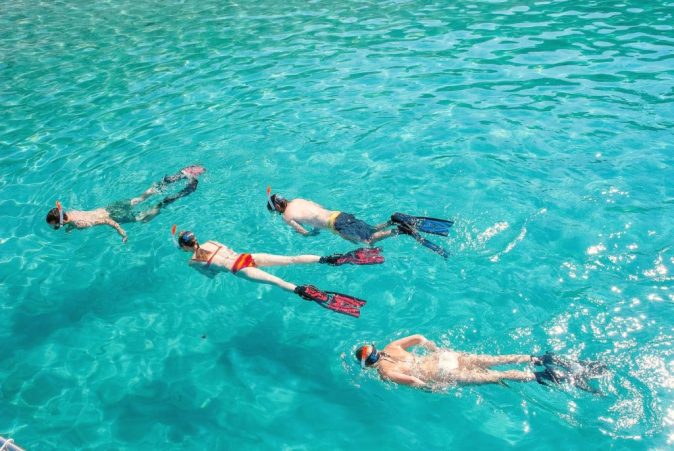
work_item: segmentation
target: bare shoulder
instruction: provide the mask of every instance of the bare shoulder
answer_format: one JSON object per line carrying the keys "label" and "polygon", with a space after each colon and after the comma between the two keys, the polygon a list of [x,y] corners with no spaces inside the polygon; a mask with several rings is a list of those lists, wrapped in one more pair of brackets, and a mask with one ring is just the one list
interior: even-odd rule
{"label": "bare shoulder", "polygon": [[79,228],[108,223],[107,222],[111,219],[107,210],[101,208],[99,209],[84,211],[72,210],[67,212],[69,222]]}
{"label": "bare shoulder", "polygon": [[227,248],[227,246],[217,241],[211,240],[209,240],[200,245],[200,247],[205,249],[210,250],[214,249],[218,247]]}
{"label": "bare shoulder", "polygon": [[288,208],[293,207],[301,209],[313,209],[317,208],[322,209],[323,207],[315,202],[305,199],[298,198],[288,202]]}

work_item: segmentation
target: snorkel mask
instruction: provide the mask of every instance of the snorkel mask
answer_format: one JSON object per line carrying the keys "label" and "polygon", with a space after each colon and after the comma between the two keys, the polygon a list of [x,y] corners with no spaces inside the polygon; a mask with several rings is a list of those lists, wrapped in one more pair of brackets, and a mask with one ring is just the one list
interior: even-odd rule
{"label": "snorkel mask", "polygon": [[267,207],[270,212],[275,212],[282,213],[284,210],[279,210],[278,205],[283,205],[286,203],[286,199],[284,197],[277,194],[271,195],[271,186],[267,186]]}
{"label": "snorkel mask", "polygon": [[196,237],[193,232],[189,231],[182,231],[179,235],[177,241],[179,245],[180,248],[182,248],[181,246],[189,247],[193,247],[196,243]]}
{"label": "snorkel mask", "polygon": [[361,349],[361,356],[360,363],[362,368],[373,365],[380,359],[380,356],[374,345],[364,345]]}
{"label": "snorkel mask", "polygon": [[56,203],[56,208],[58,209],[59,215],[59,226],[57,229],[63,226],[64,224],[64,215],[62,206],[60,202],[60,201],[57,200]]}

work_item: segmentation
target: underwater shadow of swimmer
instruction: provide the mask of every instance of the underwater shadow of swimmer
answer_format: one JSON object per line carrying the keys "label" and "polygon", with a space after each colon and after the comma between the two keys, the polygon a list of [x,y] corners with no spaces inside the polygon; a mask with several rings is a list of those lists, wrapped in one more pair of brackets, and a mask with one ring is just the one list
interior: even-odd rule
{"label": "underwater shadow of swimmer", "polygon": [[[156,291],[156,284],[152,281],[156,277],[154,264],[148,261],[126,269],[133,269],[135,275],[147,273],[146,283],[139,284],[122,273],[111,273],[99,272],[95,278],[95,283],[77,289],[57,287],[45,297],[37,284],[32,290],[23,295],[23,299],[31,299],[18,305],[11,320],[11,334],[3,340],[3,347],[12,352],[19,352],[23,350],[31,350],[44,344],[58,331],[72,329],[86,317],[91,315],[100,320],[113,322],[119,318],[120,312],[130,315],[137,311],[139,300],[151,298]],[[9,352],[0,353],[0,365],[7,356]],[[120,295],[128,292],[134,294],[120,300]],[[32,313],[39,308],[40,312]],[[41,300],[48,299],[48,303]],[[45,309],[46,304],[49,308]]]}

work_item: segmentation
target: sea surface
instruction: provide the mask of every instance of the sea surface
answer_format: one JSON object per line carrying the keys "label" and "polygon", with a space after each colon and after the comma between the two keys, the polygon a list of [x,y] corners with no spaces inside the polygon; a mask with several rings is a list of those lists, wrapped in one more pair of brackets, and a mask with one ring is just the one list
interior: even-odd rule
{"label": "sea surface", "polygon": [[[426,449],[672,449],[674,436],[674,4],[671,0],[427,1],[342,1],[4,0],[0,8],[0,434],[31,450],[68,449],[241,450]],[[265,209],[266,186],[290,198],[303,197],[378,224],[397,211],[456,220],[449,238],[431,237],[453,254],[446,261],[405,235],[381,243],[387,263],[371,267],[314,265],[274,268],[269,271],[293,282],[356,295],[368,301],[360,319],[334,314],[284,291],[223,274],[211,279],[187,266],[188,255],[172,247],[170,226],[193,230],[201,240],[216,239],[239,251],[321,255],[352,250],[354,245],[328,232],[304,239]],[[537,354],[545,351],[604,362],[611,372],[596,382],[603,393],[595,396],[571,386],[547,387],[534,383],[449,388],[439,394],[392,386],[360,368],[351,355],[366,340],[382,345],[411,333],[421,333],[440,344],[464,352]],[[92,209],[137,195],[164,176],[196,162],[208,168],[194,194],[171,205],[150,223],[126,225],[127,245],[108,226],[69,233],[49,229],[44,218],[58,199],[67,209]]]}

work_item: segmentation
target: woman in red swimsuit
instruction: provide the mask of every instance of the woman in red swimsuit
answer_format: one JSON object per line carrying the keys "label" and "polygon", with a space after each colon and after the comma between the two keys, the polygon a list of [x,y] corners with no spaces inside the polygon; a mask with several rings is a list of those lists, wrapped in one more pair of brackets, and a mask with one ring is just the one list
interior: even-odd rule
{"label": "woman in red swimsuit", "polygon": [[197,241],[195,234],[189,231],[182,231],[178,237],[178,245],[182,250],[193,253],[190,264],[202,270],[220,270],[224,269],[253,281],[277,286],[287,291],[293,292],[308,300],[319,302],[324,307],[353,316],[359,316],[359,308],[363,306],[365,302],[359,299],[338,293],[324,292],[308,285],[295,285],[258,268],[262,267],[301,264],[321,263],[337,266],[344,264],[354,264],[361,265],[382,263],[384,260],[377,248],[358,249],[345,254],[336,254],[329,256],[308,255],[286,256],[262,253],[238,253],[217,241],[208,241],[202,244]]}

